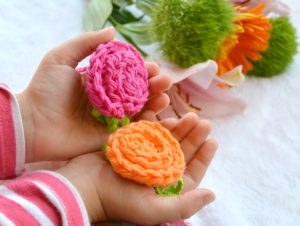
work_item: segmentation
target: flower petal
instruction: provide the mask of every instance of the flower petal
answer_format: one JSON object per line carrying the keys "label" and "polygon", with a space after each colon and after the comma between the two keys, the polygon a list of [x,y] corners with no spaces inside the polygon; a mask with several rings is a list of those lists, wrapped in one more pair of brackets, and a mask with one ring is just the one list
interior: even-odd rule
{"label": "flower petal", "polygon": [[281,16],[288,16],[290,13],[290,7],[286,4],[279,0],[252,0],[248,1],[242,0],[230,0],[237,5],[240,5],[248,7],[251,9],[256,7],[262,3],[266,5],[265,9],[263,11],[264,14],[275,13]]}
{"label": "flower petal", "polygon": [[245,77],[242,73],[242,67],[241,65],[236,67],[230,71],[222,75],[222,77],[216,77],[215,80],[217,81],[221,81],[219,82],[224,83],[230,86],[235,86],[240,85],[243,81],[244,83]]}
{"label": "flower petal", "polygon": [[168,74],[170,75],[172,79],[172,84],[177,83],[187,78],[191,77],[205,88],[208,88],[212,81],[215,76],[218,69],[218,66],[216,62],[212,60],[209,60],[203,63],[196,64],[191,67],[186,69],[180,68],[180,67],[176,65],[160,59],[159,64],[161,68],[161,73],[164,74]]}
{"label": "flower petal", "polygon": [[290,13],[290,7],[286,4],[280,1],[279,1],[277,5],[275,5],[277,6],[273,8],[273,12],[282,16],[288,16]]}
{"label": "flower petal", "polygon": [[[184,79],[177,83],[168,91],[168,95],[170,96],[171,102],[170,106],[158,115],[160,119],[170,117],[181,117],[188,112],[196,112],[200,117],[209,118],[221,117],[241,112],[246,106],[245,101],[235,95],[231,95],[232,89],[221,89],[219,84],[229,87],[236,86],[244,81],[244,77],[241,73],[242,69],[241,65],[237,67],[225,74],[221,78],[217,76],[217,68],[214,61],[212,61],[206,64],[207,67],[203,70],[199,70],[198,72],[191,70],[191,68],[178,70],[175,66],[173,67],[168,66],[168,73],[172,75],[176,75],[177,77],[174,76],[177,80],[173,79],[174,82],[179,80],[180,72],[184,72]],[[161,71],[166,71],[164,67]],[[191,76],[187,77],[186,78],[187,74]]]}

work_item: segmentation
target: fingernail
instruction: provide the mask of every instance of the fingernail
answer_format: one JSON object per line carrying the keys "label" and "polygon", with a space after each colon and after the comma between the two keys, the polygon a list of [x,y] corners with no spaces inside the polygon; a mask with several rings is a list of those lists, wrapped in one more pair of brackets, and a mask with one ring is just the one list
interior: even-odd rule
{"label": "fingernail", "polygon": [[115,29],[114,28],[113,26],[108,26],[110,27],[106,27],[98,31],[106,31],[111,29]]}
{"label": "fingernail", "polygon": [[203,201],[205,206],[206,205],[207,205],[215,200],[215,196],[210,194],[205,196]]}

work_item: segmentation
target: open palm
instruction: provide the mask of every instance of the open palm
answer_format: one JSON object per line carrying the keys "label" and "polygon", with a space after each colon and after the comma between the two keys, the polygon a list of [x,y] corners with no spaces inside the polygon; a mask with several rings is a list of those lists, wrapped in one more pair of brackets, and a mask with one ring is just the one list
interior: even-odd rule
{"label": "open palm", "polygon": [[[95,120],[90,113],[92,108],[89,103],[85,91],[82,77],[75,69],[79,62],[93,52],[100,43],[104,43],[113,39],[114,35],[114,30],[111,28],[96,32],[92,32],[86,33],[52,50],[45,56],[36,72],[32,81],[27,89],[18,96],[23,118],[26,138],[26,161],[29,162],[51,160],[65,160],[81,154],[99,150],[101,144],[105,143],[109,134],[107,133],[106,128]],[[140,116],[146,118],[159,112],[168,105],[169,101],[168,97],[163,92],[171,86],[169,76],[158,76],[159,70],[158,66],[152,63],[146,63],[149,74],[149,82],[150,98],[143,111]]]}
{"label": "open palm", "polygon": [[100,152],[81,156],[70,161],[66,166],[58,171],[64,175],[76,186],[84,200],[92,222],[112,220],[123,220],[139,224],[154,224],[186,218],[190,216],[214,199],[214,195],[211,191],[204,189],[196,189],[202,179],[212,159],[217,148],[217,143],[213,140],[206,140],[211,128],[209,122],[205,121],[199,121],[196,115],[189,114],[180,120],[168,119],[161,123],[170,130],[172,134],[179,142],[184,153],[187,166],[184,176],[184,191],[182,195],[174,197],[162,197],[155,194],[154,189],[132,182],[121,177],[115,173],[110,165],[103,157],[103,153]]}

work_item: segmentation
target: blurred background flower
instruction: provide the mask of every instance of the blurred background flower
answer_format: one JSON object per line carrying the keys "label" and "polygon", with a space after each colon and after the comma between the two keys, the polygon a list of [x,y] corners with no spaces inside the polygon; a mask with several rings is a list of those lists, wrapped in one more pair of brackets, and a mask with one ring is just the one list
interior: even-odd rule
{"label": "blurred background flower", "polygon": [[278,14],[282,16],[286,16],[289,15],[290,11],[290,9],[288,5],[279,0],[231,0],[234,4],[239,5],[246,6],[250,8],[254,8],[261,4],[265,4],[266,7],[264,8],[263,13],[265,14],[274,13]]}
{"label": "blurred background flower", "polygon": [[[232,89],[244,82],[244,75],[250,74],[257,76],[270,77],[278,74],[285,70],[292,61],[297,49],[296,35],[292,24],[286,18],[283,29],[287,33],[283,36],[276,30],[272,30],[272,25],[279,24],[270,18],[289,14],[289,7],[278,0],[197,0],[193,1],[175,0],[91,0],[88,5],[84,19],[85,30],[99,30],[107,21],[115,26],[121,36],[136,47],[144,57],[155,60],[161,67],[161,71],[172,76],[174,85],[168,93],[172,104],[158,116],[164,118],[169,116],[180,117],[187,112],[196,112],[200,117],[211,118],[220,117],[238,113],[245,109],[247,103]],[[278,52],[287,47],[287,56]],[[274,67],[278,70],[266,70]]]}

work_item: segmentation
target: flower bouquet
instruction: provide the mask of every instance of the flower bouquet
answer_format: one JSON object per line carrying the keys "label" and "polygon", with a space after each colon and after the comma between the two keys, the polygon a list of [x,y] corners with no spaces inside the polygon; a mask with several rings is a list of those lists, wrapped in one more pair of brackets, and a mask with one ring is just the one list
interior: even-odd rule
{"label": "flower bouquet", "polygon": [[264,77],[272,77],[285,71],[289,64],[293,61],[293,57],[297,51],[296,32],[288,17],[290,7],[278,0],[194,0],[190,1],[178,0],[91,0],[88,4],[84,19],[84,26],[86,30],[97,30],[101,28],[108,22],[114,25],[123,38],[135,46],[143,56],[156,61],[161,67],[161,73],[171,74],[174,86],[168,91],[171,101],[170,106],[158,116],[162,118],[171,116],[180,117],[187,112],[196,112],[199,116],[209,118],[229,115],[245,109],[246,103],[234,93],[233,87],[239,85],[244,81],[244,75]]}

